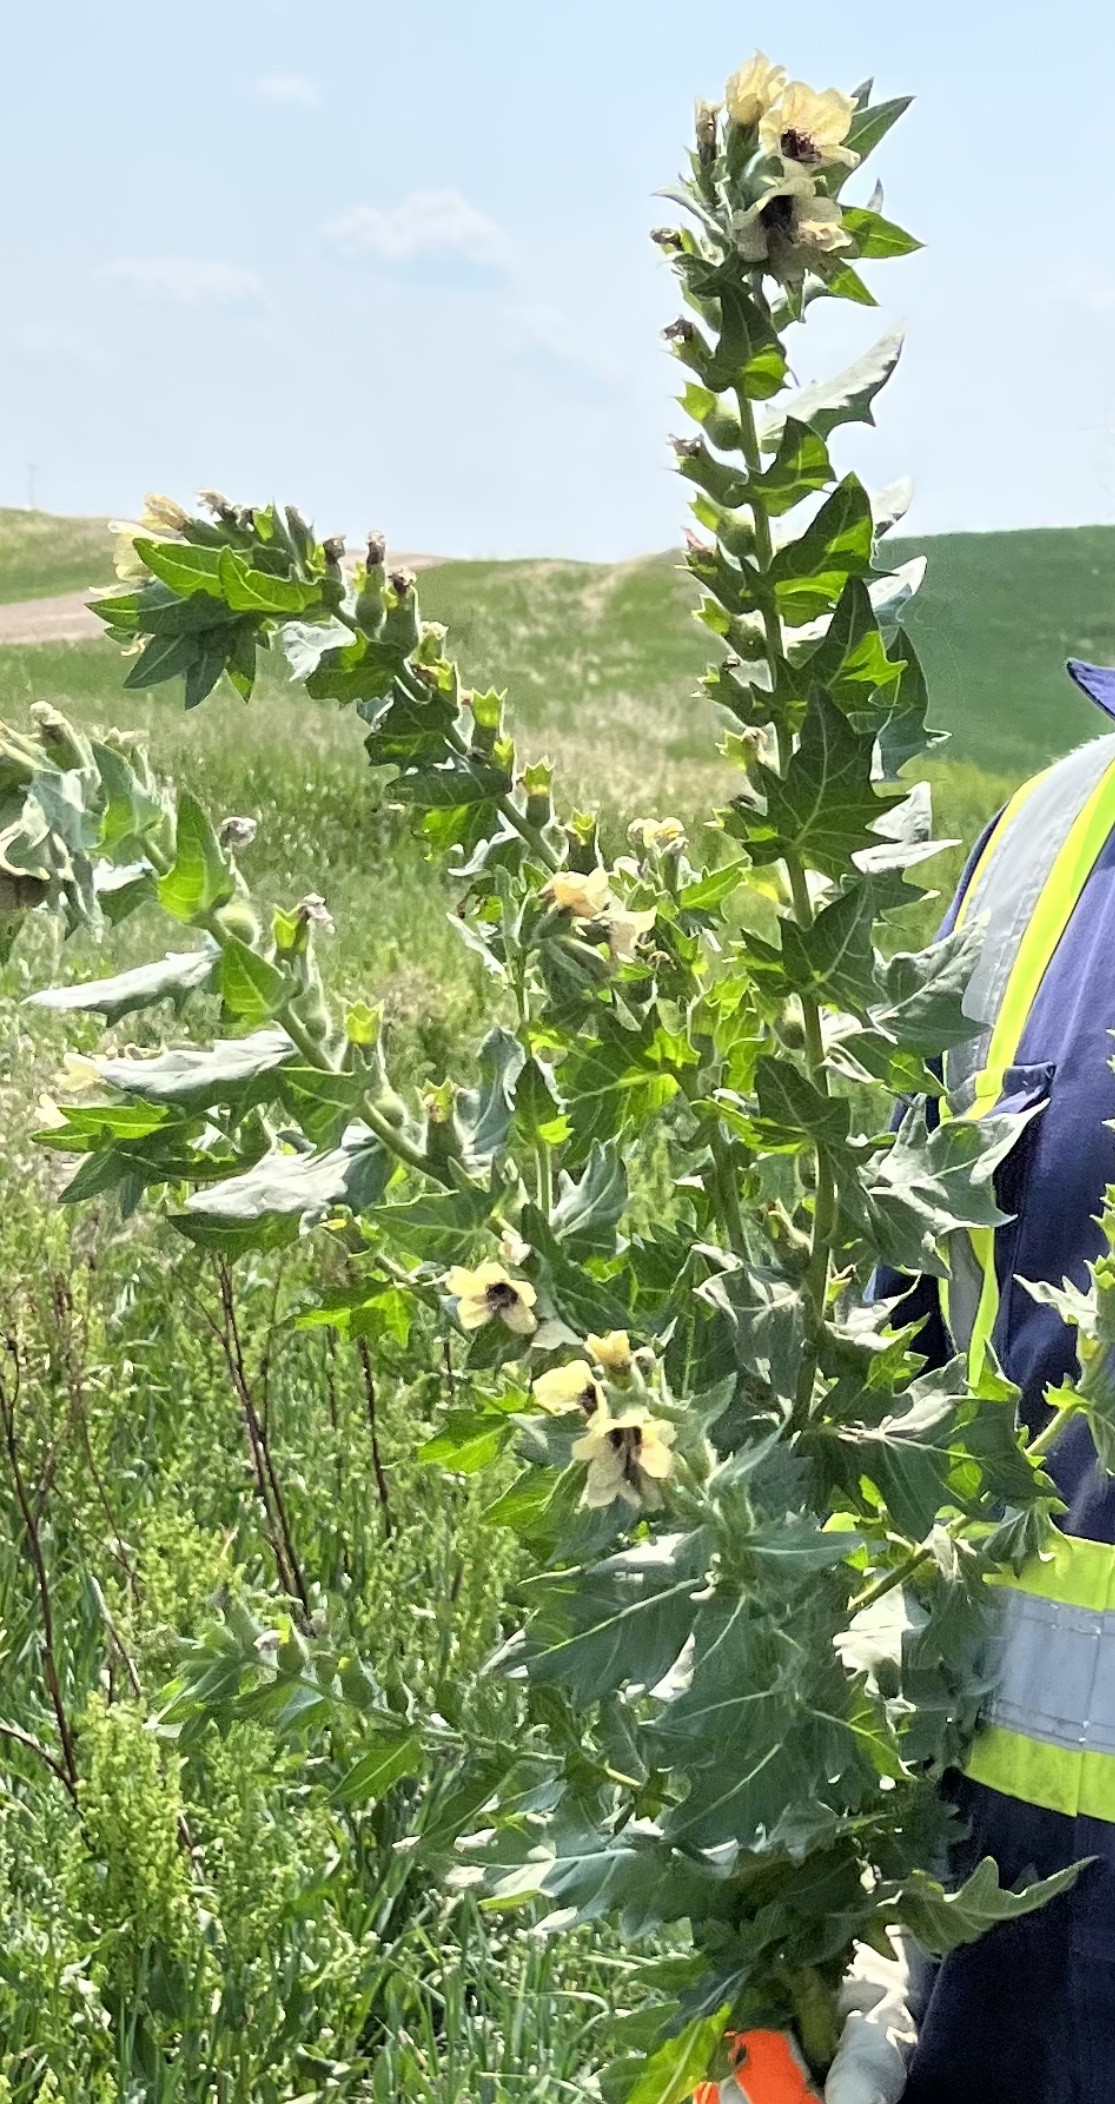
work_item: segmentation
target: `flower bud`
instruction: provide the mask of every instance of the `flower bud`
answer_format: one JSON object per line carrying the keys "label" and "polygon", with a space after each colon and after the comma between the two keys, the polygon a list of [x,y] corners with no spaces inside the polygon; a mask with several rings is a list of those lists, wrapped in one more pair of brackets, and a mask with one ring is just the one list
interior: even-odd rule
{"label": "flower bud", "polygon": [[182,535],[190,523],[190,517],[183,507],[170,497],[157,493],[148,493],[145,498],[145,507],[140,524],[160,532]]}
{"label": "flower bud", "polygon": [[679,230],[666,227],[651,229],[650,239],[664,253],[669,255],[681,253],[684,249],[684,240]]}
{"label": "flower bud", "polygon": [[529,764],[523,769],[522,784],[526,796],[527,816],[531,824],[540,828],[549,823],[553,816],[552,792],[553,768],[547,761]]}
{"label": "flower bud", "polygon": [[235,523],[235,510],[226,496],[218,490],[204,488],[197,491],[198,502],[213,515],[222,524]]}
{"label": "flower bud", "polygon": [[384,533],[377,531],[373,531],[368,534],[367,542],[366,563],[367,571],[382,570],[385,563],[387,542]]}
{"label": "flower bud", "polygon": [[343,534],[327,537],[322,544],[322,551],[328,568],[338,568],[345,553],[345,538]]}
{"label": "flower bud", "polygon": [[378,1043],[382,1026],[383,1016],[382,1007],[359,1001],[350,1005],[345,1013],[344,1024],[346,1037],[351,1044],[363,1047],[370,1047]]}
{"label": "flower bud", "polygon": [[92,756],[88,743],[73,727],[62,713],[47,701],[38,701],[32,704],[30,712],[40,742],[55,764],[64,769],[81,769],[89,764]]}
{"label": "flower bud", "polygon": [[256,836],[258,828],[258,820],[246,816],[230,815],[223,820],[218,829],[218,839],[221,846],[237,852],[250,847]]}
{"label": "flower bud", "polygon": [[217,916],[218,923],[224,932],[237,938],[251,948],[258,939],[260,931],[259,921],[247,897],[240,896],[232,899],[219,909]]}

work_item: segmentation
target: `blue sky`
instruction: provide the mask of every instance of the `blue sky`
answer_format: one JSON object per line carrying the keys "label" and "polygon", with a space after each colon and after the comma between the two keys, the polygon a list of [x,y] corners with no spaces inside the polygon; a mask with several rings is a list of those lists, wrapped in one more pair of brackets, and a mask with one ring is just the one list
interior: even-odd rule
{"label": "blue sky", "polygon": [[327,531],[384,527],[396,547],[459,554],[555,553],[609,559],[667,545],[680,534],[685,497],[667,462],[679,373],[657,338],[678,308],[669,273],[645,237],[665,212],[652,193],[679,168],[695,92],[711,96],[757,43],[813,84],[850,86],[874,71],[882,94],[915,91],[919,101],[877,157],[890,211],[928,242],[924,255],[872,269],[880,312],[836,306],[798,337],[799,377],[817,378],[904,316],[910,345],[869,438],[856,437],[844,457],[878,485],[910,471],[918,489],[910,526],[924,531],[1115,519],[1115,218],[1110,207],[1115,11],[1094,4],[940,0],[932,8],[840,9],[812,0],[744,9],[721,0],[414,1],[391,8],[291,0],[117,0],[111,10],[62,0],[9,11],[5,29],[0,340],[0,503],[25,503],[31,462],[36,500],[50,510],[130,513],[150,486],[183,496],[212,483],[240,499],[293,498]]}

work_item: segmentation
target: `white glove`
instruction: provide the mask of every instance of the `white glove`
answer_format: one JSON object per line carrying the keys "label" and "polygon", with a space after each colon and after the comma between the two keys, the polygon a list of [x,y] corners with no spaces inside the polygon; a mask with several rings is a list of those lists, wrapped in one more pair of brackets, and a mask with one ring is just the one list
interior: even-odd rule
{"label": "white glove", "polygon": [[845,2019],[840,2044],[825,2085],[825,2104],[898,2104],[905,2089],[908,2064],[917,2038],[909,2007],[910,1965],[900,1937],[894,1936],[895,1956],[889,1961],[869,1947],[861,1945],[841,1991],[839,2007]]}

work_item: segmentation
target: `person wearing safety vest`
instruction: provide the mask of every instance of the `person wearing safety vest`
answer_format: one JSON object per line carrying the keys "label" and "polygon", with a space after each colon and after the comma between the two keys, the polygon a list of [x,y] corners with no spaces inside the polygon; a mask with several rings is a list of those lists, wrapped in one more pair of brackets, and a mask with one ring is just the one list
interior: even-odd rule
{"label": "person wearing safety vest", "polygon": [[[891,1993],[874,2014],[853,2016],[825,2094],[835,2104],[1056,2104],[1115,2104],[1115,1479],[1102,1471],[1084,1421],[1076,1418],[1053,1446],[1045,1462],[1065,1504],[1053,1549],[1003,1584],[996,1681],[955,1794],[968,1831],[954,1867],[959,1878],[989,1853],[1007,1885],[1092,1858],[1071,1889],[1039,1912],[1001,1926],[947,1958],[916,1996]],[[1074,1332],[1021,1281],[1088,1285],[1088,1265],[1105,1247],[1099,1217],[1115,1165],[1115,737],[1108,732],[1026,782],[987,828],[968,862],[941,933],[967,922],[980,934],[977,965],[964,1002],[977,1034],[946,1057],[944,1115],[981,1118],[996,1111],[1034,1112],[997,1174],[996,1193],[1007,1220],[999,1229],[951,1237],[948,1281],[881,1279],[877,1291],[902,1294],[901,1320],[923,1320],[918,1346],[934,1364],[965,1352],[974,1376],[990,1351],[1021,1392],[1020,1417],[1033,1435],[1049,1420],[1046,1392],[1075,1371]],[[745,2052],[734,2085],[722,2085],[719,2104],[777,2104],[796,2092],[786,2068],[749,2064]],[[1115,720],[1115,672],[1069,661],[1076,683]],[[796,2096],[811,2094],[797,2074]]]}

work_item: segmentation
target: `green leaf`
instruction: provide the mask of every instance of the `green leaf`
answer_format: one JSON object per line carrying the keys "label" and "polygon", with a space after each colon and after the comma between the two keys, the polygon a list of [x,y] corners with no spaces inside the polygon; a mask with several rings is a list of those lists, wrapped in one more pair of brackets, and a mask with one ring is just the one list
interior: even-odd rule
{"label": "green leaf", "polygon": [[232,1252],[239,1249],[277,1247],[296,1238],[302,1225],[316,1224],[338,1206],[347,1206],[359,1214],[375,1203],[385,1187],[393,1164],[378,1143],[370,1139],[323,1153],[268,1153],[244,1175],[227,1179],[189,1197],[184,1212],[175,1216],[175,1226],[197,1245]]}
{"label": "green leaf", "polygon": [[219,593],[232,611],[259,614],[290,615],[306,611],[320,598],[318,585],[254,569],[243,556],[226,546],[219,553]]}
{"label": "green leaf", "polygon": [[355,1116],[365,1091],[367,1077],[355,1069],[343,1072],[307,1066],[300,1062],[284,1064],[278,1076],[278,1093],[289,1111],[297,1120],[303,1132],[320,1148],[330,1148],[337,1144],[345,1128]]}
{"label": "green leaf", "polygon": [[[864,1222],[884,1260],[901,1272],[946,1275],[937,1244],[959,1227],[998,1227],[1006,1220],[994,1197],[994,1171],[1016,1143],[1028,1123],[1042,1108],[1040,1103],[1023,1112],[994,1114],[977,1121],[950,1118],[929,1134],[923,1105],[915,1104],[906,1112],[890,1150],[872,1164],[863,1184]],[[860,1201],[858,1188],[845,1188],[845,1201],[854,1207]]]}
{"label": "green leaf", "polygon": [[584,1706],[631,1680],[653,1687],[677,1659],[698,1613],[695,1596],[710,1548],[703,1534],[662,1536],[583,1570],[542,1575],[527,1582],[526,1593],[533,1610],[523,1646],[512,1654],[514,1666],[524,1666],[532,1682],[561,1684],[576,1704]]}
{"label": "green leaf", "polygon": [[864,576],[870,570],[873,556],[874,528],[869,495],[854,473],[838,484],[799,537],[780,547],[766,575],[766,583],[773,587],[782,617],[792,626],[806,624],[836,604],[849,577]]}
{"label": "green leaf", "polygon": [[134,543],[136,553],[152,573],[178,595],[183,597],[201,593],[216,599],[222,598],[220,570],[223,551],[217,548],[197,546],[183,541],[163,542],[139,538]]}
{"label": "green leaf", "polygon": [[274,1096],[275,1084],[271,1077],[296,1051],[285,1032],[272,1030],[233,1040],[218,1040],[208,1051],[173,1047],[152,1056],[97,1059],[94,1064],[105,1083],[143,1102],[159,1105],[171,1104],[198,1113],[219,1104],[235,1104],[241,1112],[251,1104]]}
{"label": "green leaf", "polygon": [[930,1953],[940,1956],[978,1939],[998,1923],[1016,1920],[1045,1906],[1056,1897],[1070,1890],[1092,1858],[1084,1859],[1020,1889],[1008,1890],[1000,1886],[998,1867],[993,1858],[985,1856],[960,1889],[950,1893],[924,1871],[915,1870],[904,1883],[895,1903],[898,1918]]}
{"label": "green leaf", "polygon": [[787,1058],[767,1056],[760,1058],[756,1068],[755,1083],[760,1119],[778,1138],[798,1148],[812,1144],[828,1150],[841,1147],[847,1139],[850,1126],[851,1106],[847,1100],[821,1092],[809,1078]]}
{"label": "green leaf", "polygon": [[366,1804],[381,1798],[392,1785],[404,1777],[419,1774],[424,1764],[422,1739],[401,1720],[397,1722],[384,1720],[365,1741],[353,1764],[336,1787],[335,1798],[344,1805]]}
{"label": "green leaf", "polygon": [[847,135],[846,145],[858,155],[861,165],[910,106],[913,98],[904,96],[858,110]]}
{"label": "green leaf", "polygon": [[979,927],[964,924],[919,953],[897,953],[886,961],[882,978],[883,1003],[872,1011],[872,1020],[893,1037],[899,1047],[930,1057],[971,1039],[978,1027],[963,1011],[963,998],[983,945]]}
{"label": "green leaf", "polygon": [[753,861],[762,864],[794,855],[805,864],[838,878],[844,876],[854,853],[879,843],[874,829],[890,804],[902,800],[902,790],[877,788],[872,777],[874,738],[856,733],[845,715],[818,689],[811,696],[798,745],[783,776],[765,768],[755,770],[756,781],[766,799],[766,815],[747,818],[747,847]]}
{"label": "green leaf", "polygon": [[736,889],[746,874],[746,866],[739,861],[711,871],[682,887],[677,900],[679,911],[708,913],[716,910]]}
{"label": "green leaf", "polygon": [[633,1941],[669,1922],[706,1917],[724,1895],[724,1883],[710,1865],[669,1847],[657,1836],[630,1826],[616,1837],[567,1814],[546,1832],[502,1833],[494,1843],[504,1860],[493,1864],[492,1887],[495,1905],[519,1904],[524,1898],[548,1897],[583,1923],[616,1914],[622,1935]]}
{"label": "green leaf", "polygon": [[92,749],[105,799],[100,819],[100,845],[108,855],[130,840],[142,841],[147,831],[159,829],[165,821],[165,806],[151,779],[141,777],[117,748],[93,740]]}
{"label": "green leaf", "polygon": [[685,2104],[707,2073],[721,2043],[730,2013],[730,2005],[726,2004],[709,2016],[696,2019],[677,2035],[668,2039],[649,2056],[638,2079],[628,2094],[627,2104]]}
{"label": "green leaf", "polygon": [[99,1012],[111,1024],[168,996],[180,1007],[189,993],[204,988],[213,975],[215,960],[211,950],[169,953],[162,959],[104,979],[47,989],[28,997],[28,1004],[63,1012]]}
{"label": "green leaf", "polygon": [[862,358],[840,372],[833,380],[811,386],[792,396],[782,409],[775,408],[763,414],[758,424],[762,448],[774,452],[779,447],[788,417],[809,426],[823,438],[840,425],[851,422],[874,423],[870,404],[891,376],[902,350],[904,334],[901,328],[888,332]]}
{"label": "green leaf", "polygon": [[133,663],[124,682],[125,690],[143,690],[165,682],[188,671],[198,656],[198,643],[195,633],[153,634]]}
{"label": "green leaf", "polygon": [[875,211],[846,205],[843,209],[843,226],[854,239],[858,257],[866,259],[881,259],[912,254],[924,245],[904,230]]}
{"label": "green leaf", "polygon": [[854,884],[821,912],[806,931],[789,921],[781,922],[782,956],[789,981],[799,992],[810,993],[816,998],[862,1012],[875,987],[875,953],[872,939],[875,913],[873,896],[867,883]]}
{"label": "green leaf", "polygon": [[615,1229],[627,1206],[628,1182],[625,1166],[614,1144],[595,1142],[579,1180],[562,1171],[558,1196],[550,1221],[553,1232],[574,1256],[611,1255],[615,1248]]}
{"label": "green leaf", "polygon": [[490,804],[510,790],[510,781],[503,771],[485,762],[452,754],[439,765],[409,770],[392,783],[391,793],[394,800],[412,805],[425,811],[455,810],[475,805]]}
{"label": "green leaf", "polygon": [[471,1475],[491,1465],[506,1448],[515,1432],[514,1422],[507,1414],[490,1409],[470,1410],[461,1409],[449,1412],[439,1433],[419,1447],[417,1457],[424,1465],[437,1466],[454,1474]]}
{"label": "green leaf", "polygon": [[861,577],[848,578],[824,637],[798,669],[798,675],[814,686],[824,689],[846,714],[865,717],[856,728],[875,728],[877,709],[871,710],[876,696],[883,694],[885,707],[894,706],[887,698],[903,676],[903,658],[889,656],[868,589]]}
{"label": "green leaf", "polygon": [[175,838],[175,862],[167,874],[156,879],[159,904],[175,918],[186,923],[196,922],[231,897],[234,887],[233,875],[205,810],[190,792],[184,791],[179,794]]}
{"label": "green leaf", "polygon": [[774,460],[764,472],[752,474],[748,479],[748,493],[760,496],[767,512],[773,516],[781,516],[810,494],[826,487],[833,478],[832,464],[823,437],[806,424],[787,414],[782,430]]}
{"label": "green leaf", "polygon": [[463,1158],[467,1168],[474,1171],[486,1168],[505,1148],[512,1121],[516,1083],[524,1064],[524,1054],[517,1040],[499,1026],[488,1033],[476,1056],[481,1078],[478,1088],[459,1090],[455,1107],[455,1121],[463,1143]]}
{"label": "green leaf", "polygon": [[277,1013],[292,992],[290,982],[281,970],[237,937],[225,937],[217,976],[220,993],[227,1009],[245,1024],[256,1025],[268,1021]]}

